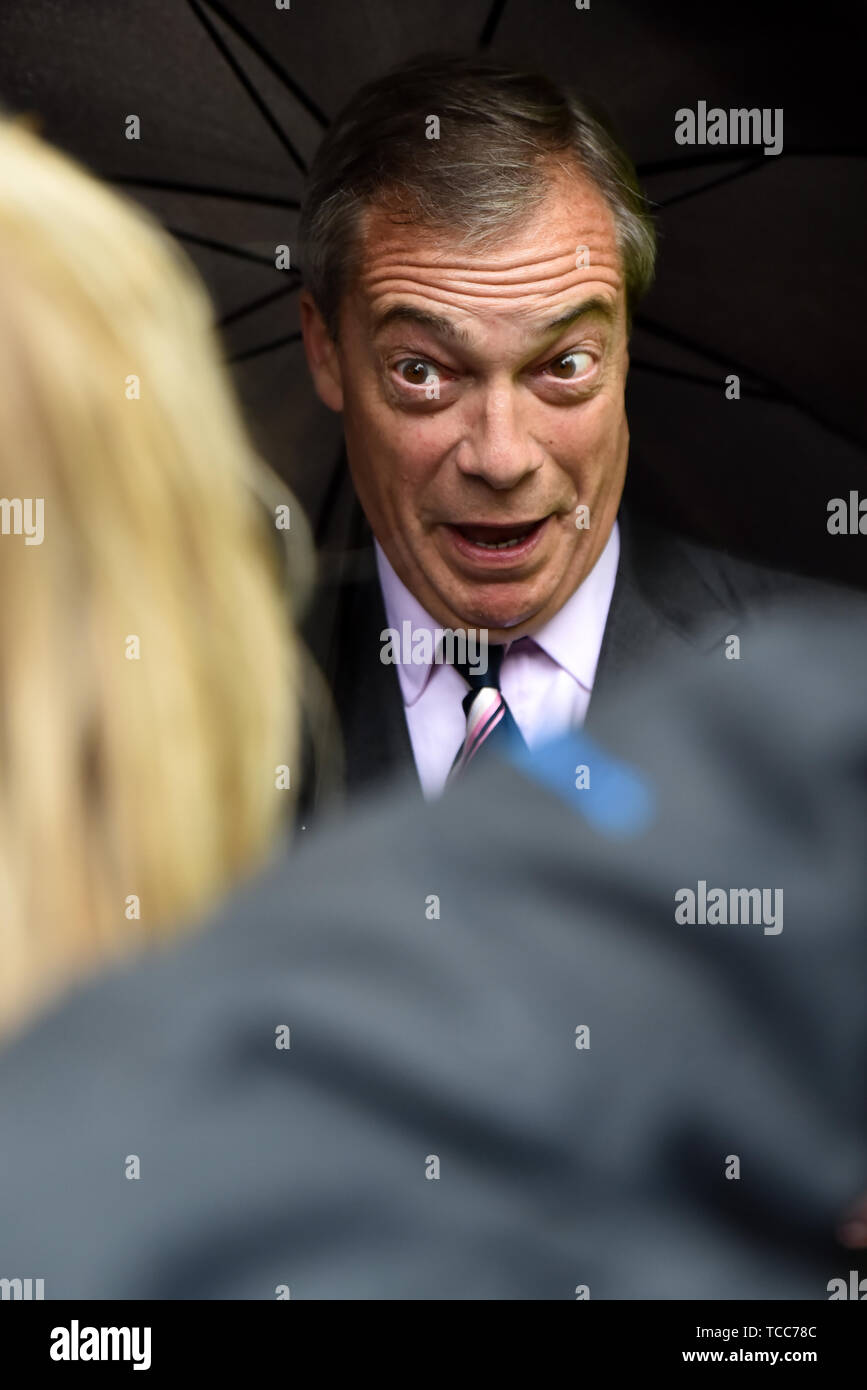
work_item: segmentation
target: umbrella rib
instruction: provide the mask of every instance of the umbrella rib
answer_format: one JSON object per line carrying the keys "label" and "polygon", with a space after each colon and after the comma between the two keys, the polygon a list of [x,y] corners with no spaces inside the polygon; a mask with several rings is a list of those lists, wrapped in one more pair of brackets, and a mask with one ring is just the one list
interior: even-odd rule
{"label": "umbrella rib", "polygon": [[256,107],[300,172],[307,173],[306,165],[290,139],[274,116],[270,109],[201,7],[199,0],[187,0],[188,5]]}
{"label": "umbrella rib", "polygon": [[758,382],[766,393],[765,399],[794,407],[817,424],[844,441],[860,449],[864,450],[864,440],[811,406],[806,405],[795,393],[764,375],[733,360],[730,356],[717,353],[679,333],[640,315],[633,320],[636,326],[658,337],[690,350],[706,359],[741,375],[751,377]]}
{"label": "umbrella rib", "polygon": [[277,270],[279,270],[272,259],[237,246],[164,224],[166,230],[180,241],[189,243],[213,250]]}
{"label": "umbrella rib", "polygon": [[237,353],[228,359],[229,364],[236,364],[279,348],[294,342],[301,341],[302,335],[299,330],[272,341]]}
{"label": "umbrella rib", "polygon": [[301,205],[298,200],[213,186],[192,185],[186,182],[120,174],[105,174],[104,179],[109,182],[124,185],[141,187],[162,191],[177,192],[195,196],[222,198],[229,200],[238,201],[298,210]]}
{"label": "umbrella rib", "polygon": [[274,58],[252,33],[246,29],[234,15],[218,0],[204,0],[208,5],[260,59],[324,130],[329,124],[329,119],[318,105]]}
{"label": "umbrella rib", "polygon": [[[635,165],[640,178],[719,163],[729,163],[740,156],[730,153],[730,146],[728,149],[712,153],[699,153],[688,156],[676,156],[663,160]],[[780,157],[817,157],[826,158],[837,157],[858,159],[867,157],[867,150],[833,147],[823,147],[817,148],[796,146],[786,148],[781,156],[771,157],[762,156],[762,160],[770,164]]]}
{"label": "umbrella rib", "polygon": [[[676,368],[667,367],[644,360],[630,357],[630,369],[636,368],[676,380],[680,380],[716,389],[720,389],[718,380]],[[740,389],[742,394],[759,399],[775,402],[780,402],[780,397],[764,390],[742,385]]]}
{"label": "umbrella rib", "polygon": [[[263,307],[293,293],[299,288],[301,282],[299,274],[293,284],[287,285],[247,303],[221,317],[217,326],[224,329],[233,323]],[[289,272],[294,275],[298,272]]]}
{"label": "umbrella rib", "polygon": [[636,326],[658,337],[669,341],[680,347],[688,349],[720,366],[729,367],[741,374],[745,374],[763,382],[765,386],[782,394],[782,388],[760,373],[732,360],[728,354],[717,353],[712,349],[705,347],[679,332],[642,315],[636,315],[634,322]]}
{"label": "umbrella rib", "polygon": [[692,198],[721,185],[743,177],[763,167],[767,163],[762,156],[735,170],[714,178],[694,188],[682,192],[660,201],[652,200],[653,206],[658,209],[667,208],[682,201]]}
{"label": "umbrella rib", "polygon": [[501,18],[506,6],[507,0],[494,0],[486,19],[478,40],[478,47],[482,49],[487,48],[493,40]]}

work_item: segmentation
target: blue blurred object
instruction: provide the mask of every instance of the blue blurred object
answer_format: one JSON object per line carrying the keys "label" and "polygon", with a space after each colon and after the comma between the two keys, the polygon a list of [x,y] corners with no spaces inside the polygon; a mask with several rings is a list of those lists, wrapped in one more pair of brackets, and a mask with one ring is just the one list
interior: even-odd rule
{"label": "blue blurred object", "polygon": [[516,743],[509,748],[509,761],[525,775],[551,790],[598,831],[613,836],[633,836],[649,828],[654,814],[654,795],[648,780],[635,768],[615,759],[585,732],[575,732],[558,739],[552,740],[532,751]]}

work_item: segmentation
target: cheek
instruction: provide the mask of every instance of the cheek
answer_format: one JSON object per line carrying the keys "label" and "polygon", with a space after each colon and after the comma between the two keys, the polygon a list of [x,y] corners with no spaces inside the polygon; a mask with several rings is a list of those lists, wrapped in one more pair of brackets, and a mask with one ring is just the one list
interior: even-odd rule
{"label": "cheek", "polygon": [[437,478],[451,450],[453,431],[444,417],[423,417],[389,410],[372,422],[374,449],[378,458],[386,464],[395,489],[404,492],[418,493]]}
{"label": "cheek", "polygon": [[587,480],[601,472],[612,468],[622,451],[625,434],[625,417],[622,398],[618,400],[600,396],[585,408],[573,412],[565,411],[562,426],[549,434],[551,454],[572,478]]}
{"label": "cheek", "polygon": [[443,443],[438,432],[431,429],[432,421],[419,421],[390,410],[371,412],[356,406],[344,412],[344,430],[347,448],[357,486],[368,509],[381,519],[388,518],[403,531],[411,530],[415,519],[435,490],[440,473],[443,456]]}

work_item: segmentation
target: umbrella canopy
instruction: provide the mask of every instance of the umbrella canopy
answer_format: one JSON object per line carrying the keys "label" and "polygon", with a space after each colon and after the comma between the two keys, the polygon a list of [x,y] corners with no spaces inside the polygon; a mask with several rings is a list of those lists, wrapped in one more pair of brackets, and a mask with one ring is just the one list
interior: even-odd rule
{"label": "umbrella canopy", "polygon": [[[677,1],[656,7],[643,0],[592,0],[585,10],[568,0],[430,0],[417,7],[380,0],[291,0],[287,9],[270,0],[141,0],[135,7],[91,0],[70,7],[48,0],[4,0],[0,29],[0,99],[9,109],[38,117],[43,134],[152,210],[185,246],[212,292],[250,427],[263,454],[302,499],[321,538],[344,537],[353,506],[342,454],[340,422],[315,400],[304,360],[298,321],[297,213],[306,169],[329,120],[358,86],[402,59],[429,49],[480,50],[568,81],[607,110],[658,212],[660,254],[656,284],[635,317],[628,399],[632,444],[629,489],[637,505],[682,530],[772,564],[867,586],[867,539],[827,532],[829,499],[867,496],[867,417],[864,407],[862,328],[867,312],[863,227],[867,203],[867,123],[863,110],[857,9],[825,4],[806,21],[779,5],[700,8]],[[678,111],[782,110],[782,152],[766,155],[760,147],[678,143]],[[278,245],[290,248],[282,269],[274,264]],[[731,375],[739,378],[739,400],[725,389]]]}

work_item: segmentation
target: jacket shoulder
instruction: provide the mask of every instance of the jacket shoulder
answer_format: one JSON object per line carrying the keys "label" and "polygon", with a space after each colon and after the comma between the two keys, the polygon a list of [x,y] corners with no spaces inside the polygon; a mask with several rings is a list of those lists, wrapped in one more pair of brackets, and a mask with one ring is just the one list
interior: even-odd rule
{"label": "jacket shoulder", "polygon": [[854,596],[854,592],[827,581],[751,561],[729,548],[715,548],[644,519],[630,516],[620,522],[625,539],[625,568],[648,599],[680,626],[689,626],[715,612],[742,613],[754,607],[788,601],[807,604],[832,602],[836,596]]}

